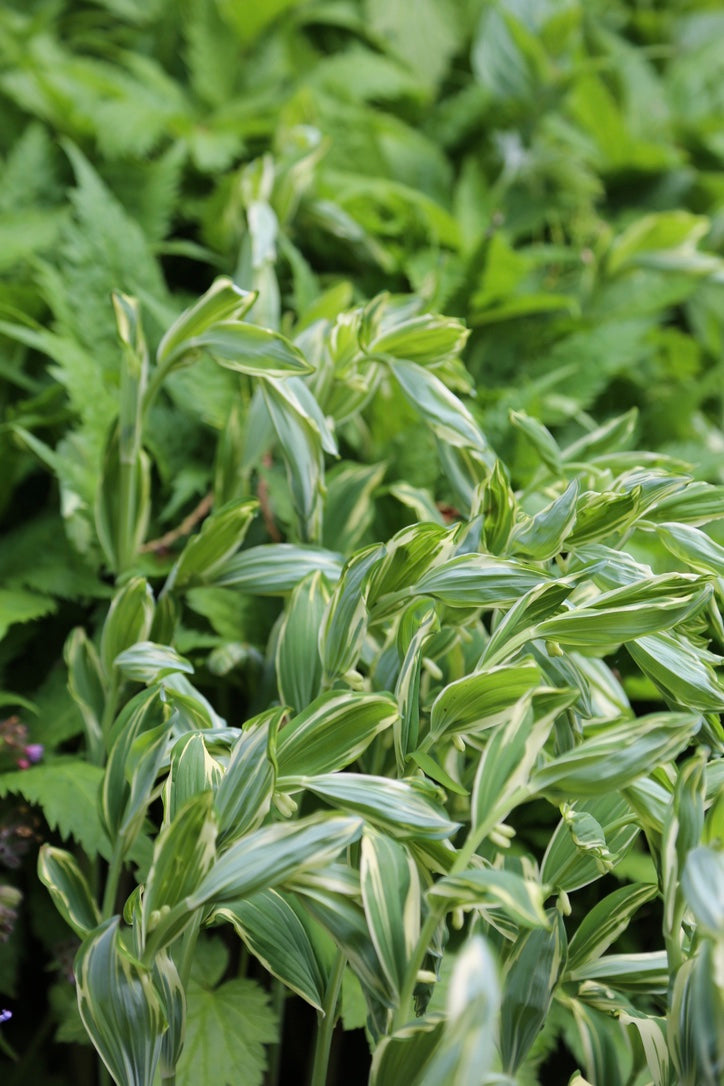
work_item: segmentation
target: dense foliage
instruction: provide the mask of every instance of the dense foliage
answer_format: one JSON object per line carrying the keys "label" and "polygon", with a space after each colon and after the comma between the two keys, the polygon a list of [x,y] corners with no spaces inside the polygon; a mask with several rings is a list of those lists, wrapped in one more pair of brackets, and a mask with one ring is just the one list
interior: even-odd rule
{"label": "dense foliage", "polygon": [[0,700],[0,996],[13,1015],[0,1026],[8,1082],[58,1084],[254,1083],[351,1081],[351,1062],[373,1086],[555,1082],[600,1086],[716,1086],[724,1068],[724,691],[722,418],[724,414],[723,15],[715,3],[585,3],[574,0],[273,0],[253,5],[224,0],[35,0],[0,10],[0,456]]}

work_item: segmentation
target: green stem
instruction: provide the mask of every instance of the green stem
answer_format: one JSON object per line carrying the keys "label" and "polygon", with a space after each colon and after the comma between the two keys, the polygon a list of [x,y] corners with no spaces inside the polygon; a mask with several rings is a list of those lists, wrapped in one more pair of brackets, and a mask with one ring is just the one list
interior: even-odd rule
{"label": "green stem", "polygon": [[431,908],[423,925],[417,943],[408,963],[404,982],[401,989],[399,1002],[392,1019],[390,1033],[394,1033],[403,1027],[409,1019],[409,1009],[417,980],[418,973],[422,967],[425,955],[444,912],[445,906]]}
{"label": "green stem", "polygon": [[115,911],[115,903],[123,864],[124,854],[123,839],[119,838],[115,843],[105,885],[102,906],[102,917],[107,918],[113,915]]}
{"label": "green stem", "polygon": [[286,1001],[286,988],[279,980],[275,979],[272,988],[272,1006],[277,1018],[277,1040],[267,1048],[268,1062],[266,1081],[267,1086],[278,1086],[281,1067],[281,1041]]}
{"label": "green stem", "polygon": [[346,963],[346,958],[342,951],[338,951],[332,972],[326,990],[323,1008],[324,1018],[318,1018],[318,1024],[310,1086],[326,1086],[327,1076],[331,1044],[337,1016],[337,1005]]}

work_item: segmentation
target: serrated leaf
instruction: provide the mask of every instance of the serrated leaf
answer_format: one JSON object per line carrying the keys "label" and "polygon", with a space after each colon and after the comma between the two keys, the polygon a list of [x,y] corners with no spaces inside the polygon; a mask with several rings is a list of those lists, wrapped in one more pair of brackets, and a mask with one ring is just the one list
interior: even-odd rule
{"label": "serrated leaf", "polygon": [[251,1086],[260,1086],[266,1066],[264,1045],[273,1043],[277,1037],[277,1022],[265,992],[254,981],[238,978],[225,982],[212,990],[192,979],[188,984],[185,1044],[176,1071],[177,1086],[197,1086],[202,1082],[230,1083],[238,1080],[239,1070],[243,1068],[244,1082]]}
{"label": "serrated leaf", "polygon": [[59,831],[65,841],[71,836],[80,844],[88,856],[109,855],[110,846],[101,822],[98,807],[98,796],[103,778],[103,769],[76,758],[59,759],[24,770],[0,775],[0,797],[9,794],[22,795],[26,802],[40,806],[50,827]]}

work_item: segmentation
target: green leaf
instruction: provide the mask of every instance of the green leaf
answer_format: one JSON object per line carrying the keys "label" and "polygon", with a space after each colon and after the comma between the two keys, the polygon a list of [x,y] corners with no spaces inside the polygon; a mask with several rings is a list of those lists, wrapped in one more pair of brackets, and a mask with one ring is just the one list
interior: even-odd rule
{"label": "green leaf", "polygon": [[511,411],[509,417],[512,424],[532,447],[542,463],[555,475],[561,475],[561,450],[549,430],[538,420],[530,416],[525,411]]}
{"label": "green leaf", "polygon": [[401,529],[385,546],[384,557],[376,564],[368,585],[368,595],[370,608],[386,596],[405,589],[426,570],[443,561],[455,551],[456,540],[453,532],[439,525],[422,523]]}
{"label": "green leaf", "polygon": [[216,791],[215,805],[219,820],[220,844],[239,838],[261,824],[269,811],[277,772],[276,753],[277,733],[286,710],[278,707],[267,710],[247,722],[232,749],[226,770]]}
{"label": "green leaf", "polygon": [[531,662],[515,666],[503,666],[471,674],[449,684],[438,694],[431,708],[430,731],[436,740],[447,734],[471,732],[476,733],[503,722],[519,699],[540,684],[541,674],[537,666]]}
{"label": "green leaf", "polygon": [[626,647],[632,658],[645,675],[652,679],[671,701],[682,708],[697,709],[703,712],[724,712],[724,686],[719,682],[711,664],[719,663],[719,658],[697,647],[686,638],[675,633],[662,632],[629,642]]}
{"label": "green leaf", "polygon": [[169,327],[159,345],[157,353],[157,365],[166,372],[183,360],[183,355],[189,351],[196,338],[218,323],[231,317],[240,320],[255,302],[257,294],[243,290],[227,277],[222,276],[215,279],[210,288]]}
{"label": "green leaf", "polygon": [[715,979],[714,948],[710,942],[704,940],[694,956],[685,961],[677,973],[674,982],[668,1018],[667,1041],[680,1086],[717,1086],[724,1056],[724,1036],[722,1030],[724,1008],[721,990]]}
{"label": "green leaf", "polygon": [[[102,786],[101,803],[104,820],[110,837],[114,841],[120,832],[121,826],[128,815],[132,804],[130,775],[143,759],[144,748],[133,746],[146,733],[152,734],[152,745],[149,752],[153,761],[147,767],[155,777],[154,760],[159,766],[162,752],[161,736],[163,731],[165,714],[157,688],[150,688],[141,692],[128,702],[114,724],[108,740],[110,751]],[[135,800],[138,805],[135,814],[145,810],[145,801],[138,791],[141,781],[137,778]],[[154,781],[146,776],[143,783],[147,787],[146,800],[149,796]],[[131,760],[135,752],[132,767]]]}
{"label": "green leaf", "polygon": [[83,718],[89,749],[92,752],[100,751],[102,744],[102,731],[101,724],[106,702],[106,696],[102,671],[99,657],[95,647],[81,628],[76,627],[66,639],[63,655],[68,671],[68,687],[72,697],[79,709]]}
{"label": "green leaf", "polygon": [[185,1044],[176,1071],[177,1086],[194,1086],[206,1082],[231,1083],[237,1081],[243,1068],[243,1082],[249,1086],[261,1086],[266,1066],[264,1046],[277,1040],[277,1022],[265,992],[254,981],[236,978],[225,982],[213,989],[205,986],[192,979],[188,984]]}
{"label": "green leaf", "polygon": [[240,547],[258,507],[258,501],[246,500],[225,507],[211,514],[204,522],[200,532],[188,541],[169,575],[166,587],[177,589],[188,584],[209,579]]}
{"label": "green leaf", "polygon": [[651,900],[657,894],[657,886],[650,884],[631,884],[614,891],[595,904],[591,911],[586,914],[569,943],[568,970],[573,971],[586,962],[596,960],[609,948],[628,927],[632,917],[642,905]]}
{"label": "green leaf", "polygon": [[311,573],[299,583],[293,591],[279,633],[276,658],[277,679],[281,701],[299,712],[319,694],[322,678],[322,663],[316,637],[309,637],[310,631],[316,631],[320,629],[329,596],[321,573]]}
{"label": "green leaf", "polygon": [[226,320],[216,323],[186,342],[184,348],[186,352],[205,350],[223,367],[249,376],[270,378],[309,374],[314,369],[305,359],[302,353],[284,335],[259,326],[241,321]]}
{"label": "green leaf", "polygon": [[38,594],[19,589],[0,589],[0,638],[4,637],[8,629],[15,623],[25,623],[52,613],[56,608],[56,603],[51,599]]}
{"label": "green leaf", "polygon": [[401,616],[397,638],[397,647],[402,660],[395,688],[395,694],[399,707],[399,714],[394,731],[395,754],[399,773],[404,774],[406,760],[412,748],[416,747],[418,742],[420,713],[419,702],[420,676],[424,647],[431,637],[440,628],[436,606],[431,600],[420,599],[409,604]]}
{"label": "green leaf", "polygon": [[152,591],[146,580],[142,578],[134,578],[115,594],[103,626],[101,640],[100,655],[104,670],[109,677],[112,673],[116,658],[123,652],[137,643],[146,639],[150,632],[154,611],[154,603]]}
{"label": "green leaf", "polygon": [[142,908],[142,922],[144,936],[155,927],[160,915],[175,906],[194,891],[215,860],[218,824],[213,809],[213,793],[205,792],[191,798],[179,810],[172,821],[162,829],[155,842],[152,862],[146,879]]}
{"label": "green leaf", "polygon": [[319,647],[325,675],[329,681],[344,674],[355,666],[361,652],[367,627],[367,594],[370,577],[385,552],[382,544],[376,544],[353,555],[344,567],[330,599],[324,616],[320,624]]}
{"label": "green leaf", "polygon": [[403,1081],[417,1086],[424,1071],[441,1042],[445,1019],[429,1017],[410,1024],[395,1032],[382,1037],[373,1054],[369,1082],[370,1086],[396,1086]]}
{"label": "green leaf", "polygon": [[688,852],[681,877],[682,890],[687,903],[702,929],[719,940],[724,940],[724,852],[701,844]]}
{"label": "green leaf", "polygon": [[152,683],[173,672],[193,673],[193,665],[170,646],[157,644],[151,641],[140,641],[118,654],[113,663],[127,679],[137,682]]}
{"label": "green leaf", "polygon": [[248,948],[275,977],[318,1010],[322,1012],[327,982],[325,972],[300,916],[283,894],[273,890],[265,890],[245,899],[223,905],[211,912],[210,922],[223,921],[231,923]]}
{"label": "green leaf", "polygon": [[358,814],[398,839],[444,839],[456,830],[459,824],[449,820],[437,801],[438,790],[428,781],[418,778],[398,780],[370,775],[344,773],[294,778],[296,785],[345,810]]}
{"label": "green leaf", "polygon": [[453,394],[440,379],[431,372],[416,363],[397,360],[389,365],[393,374],[407,400],[420,415],[438,438],[454,446],[473,449],[492,460],[492,456],[487,441],[469,411],[458,397]]}
{"label": "green leaf", "polygon": [[505,470],[500,460],[496,460],[492,471],[479,489],[474,509],[479,511],[483,518],[483,527],[482,536],[485,542],[485,548],[489,553],[497,555],[506,552],[515,521],[517,502],[508,480]]}
{"label": "green leaf", "polygon": [[118,917],[111,917],[85,939],[77,954],[74,967],[79,1009],[85,1027],[103,1061],[119,1086],[146,1086],[152,1081],[160,1053],[162,1033],[166,1027],[164,1010],[149,971],[140,966],[126,951],[120,937]]}
{"label": "green leaf", "polygon": [[385,464],[368,465],[345,462],[335,465],[326,475],[325,523],[322,536],[324,545],[350,555],[361,544],[374,517],[375,507],[374,496],[382,481],[386,468]]}
{"label": "green leaf", "polygon": [[552,797],[585,796],[601,795],[615,788],[620,788],[662,763],[672,759],[685,748],[700,725],[699,715],[692,713],[652,714],[616,725],[604,727],[599,734],[583,740],[579,745],[534,772],[531,778],[531,788]]}
{"label": "green leaf", "polygon": [[216,791],[223,774],[221,765],[209,754],[202,734],[194,730],[181,736],[171,749],[169,771],[164,786],[164,821],[167,825],[173,820],[177,812],[192,798],[203,792]]}
{"label": "green leaf", "polygon": [[215,585],[236,587],[251,595],[283,596],[289,593],[308,573],[319,571],[333,584],[338,579],[343,565],[342,557],[333,552],[317,547],[280,543],[276,544],[265,544],[251,548],[226,561],[217,571],[212,580]]}
{"label": "green leaf", "polygon": [[513,552],[538,561],[548,560],[561,552],[564,548],[564,542],[575,525],[577,513],[578,483],[572,482],[563,494],[533,516],[514,528],[510,542],[510,548]]}
{"label": "green leaf", "polygon": [[430,595],[450,606],[471,607],[509,607],[528,591],[549,580],[548,576],[533,568],[513,560],[506,560],[480,554],[462,554],[437,566],[421,576],[413,585],[411,591],[417,595]]}
{"label": "green leaf", "polygon": [[580,815],[588,815],[596,831],[596,839],[581,841],[569,817],[560,821],[548,844],[541,867],[541,879],[556,889],[570,892],[585,886],[599,878],[627,852],[640,831],[632,808],[620,794],[613,792],[575,803],[575,811]]}
{"label": "green leaf", "polygon": [[527,928],[550,926],[550,921],[543,909],[544,891],[540,884],[510,871],[487,868],[480,868],[446,876],[438,880],[428,892],[429,897],[443,901],[450,910],[458,907],[499,908],[518,925]]}
{"label": "green leaf", "polygon": [[64,850],[45,844],[41,846],[38,858],[38,877],[48,889],[55,905],[62,917],[80,938],[87,936],[100,923],[100,916],[87,883],[74,856]]}
{"label": "green leaf", "polygon": [[394,725],[398,718],[397,704],[391,695],[335,690],[320,695],[301,713],[285,724],[280,734],[277,750],[280,790],[285,787],[283,779],[329,773],[344,768],[359,757],[377,735]]}
{"label": "green leaf", "polygon": [[109,842],[102,826],[98,808],[98,796],[103,778],[102,769],[77,758],[67,757],[31,767],[27,770],[0,774],[0,797],[10,794],[21,795],[29,803],[39,805],[51,829],[57,829],[65,841],[70,837],[77,841],[88,856],[109,855]]}
{"label": "green leaf", "polygon": [[500,1050],[504,1069],[509,1073],[515,1072],[523,1062],[547,1016],[552,998],[564,968],[566,959],[566,940],[561,915],[552,910],[550,929],[535,928],[517,941],[513,954],[506,963],[500,1014]]}
{"label": "green leaf", "polygon": [[695,527],[689,525],[669,522],[663,522],[656,525],[656,533],[669,551],[677,558],[697,571],[713,573],[720,577],[724,576],[724,548],[712,540],[707,534]]}
{"label": "green leaf", "polygon": [[403,845],[388,837],[368,830],[363,834],[360,867],[360,881],[365,914],[370,934],[391,991],[399,994],[404,984],[408,964],[420,934],[421,896],[420,881],[416,865]]}
{"label": "green leaf", "polygon": [[270,381],[264,381],[261,386],[263,397],[284,457],[290,494],[299,523],[300,537],[306,541],[317,541],[321,534],[321,501],[323,490],[324,467],[322,441],[319,430],[311,421],[308,414]]}
{"label": "green leaf", "polygon": [[668,963],[666,953],[657,951],[634,954],[614,954],[604,955],[592,961],[588,961],[571,970],[569,974],[570,979],[579,982],[593,981],[600,982],[623,992],[639,992],[658,995],[666,994],[669,981]]}
{"label": "green leaf", "polygon": [[388,355],[395,359],[429,366],[439,364],[448,358],[455,357],[462,352],[470,332],[459,320],[430,313],[415,316],[384,329],[365,347],[368,353],[374,355]]}

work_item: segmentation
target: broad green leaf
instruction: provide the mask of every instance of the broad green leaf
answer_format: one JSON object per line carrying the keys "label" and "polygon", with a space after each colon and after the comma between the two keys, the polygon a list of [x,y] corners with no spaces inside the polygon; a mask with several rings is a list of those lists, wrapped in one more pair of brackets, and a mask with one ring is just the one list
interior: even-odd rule
{"label": "broad green leaf", "polygon": [[163,725],[165,714],[157,688],[150,688],[136,695],[124,708],[115,721],[108,739],[110,751],[102,786],[101,803],[103,817],[112,840],[117,836],[130,799],[131,787],[126,773],[134,741],[146,732],[157,730]]}
{"label": "broad green leaf", "polygon": [[322,663],[316,637],[310,637],[310,631],[320,630],[329,595],[321,574],[317,572],[309,575],[300,582],[293,591],[279,633],[276,657],[276,672],[281,701],[299,712],[319,694],[322,677]]}
{"label": "broad green leaf", "polygon": [[204,522],[199,533],[188,541],[168,577],[167,588],[178,589],[196,581],[212,578],[216,570],[224,564],[241,546],[258,506],[257,501],[245,500],[231,505],[214,512]]}
{"label": "broad green leaf", "polygon": [[305,541],[317,541],[321,534],[321,501],[323,490],[324,464],[321,438],[317,427],[313,425],[308,416],[290,402],[271,381],[264,381],[261,386],[264,400],[283,454],[287,475],[289,490],[298,520],[300,536]]}
{"label": "broad green leaf", "polygon": [[460,321],[430,313],[415,316],[384,329],[366,346],[368,353],[375,355],[388,355],[398,360],[417,363],[423,366],[433,366],[461,353],[470,333]]}
{"label": "broad green leaf", "polygon": [[696,953],[681,966],[675,977],[668,1018],[667,1038],[671,1057],[681,1086],[718,1086],[724,1054],[724,1000],[715,976],[714,947],[706,940],[701,943]]}
{"label": "broad green leaf", "polygon": [[675,522],[696,525],[707,524],[724,516],[724,486],[715,486],[706,482],[692,480],[681,490],[665,500],[649,514],[651,519],[655,521]]}
{"label": "broad green leaf", "polygon": [[593,981],[600,982],[623,992],[638,992],[659,995],[666,994],[669,980],[668,963],[666,953],[657,951],[634,954],[608,954],[581,964],[567,974],[570,979],[578,982]]}
{"label": "broad green leaf", "polygon": [[595,904],[579,925],[569,943],[568,970],[572,971],[587,962],[598,959],[616,940],[627,928],[633,915],[643,905],[657,894],[657,886],[650,884],[633,884],[619,888]]}
{"label": "broad green leaf", "polygon": [[289,989],[299,995],[318,1010],[322,1012],[326,987],[326,976],[313,944],[298,914],[284,895],[275,890],[265,890],[245,899],[223,905],[212,912],[209,921],[231,923],[239,936],[263,965]]}
{"label": "broad green leaf", "polygon": [[434,1018],[430,1017],[419,1019],[397,1031],[383,1036],[373,1053],[369,1081],[370,1086],[396,1086],[404,1080],[412,1086],[418,1086],[420,1079],[441,1041],[445,1020],[441,1017]]}
{"label": "broad green leaf", "polygon": [[571,594],[575,585],[569,581],[548,581],[538,585],[522,596],[501,619],[492,632],[479,663],[481,668],[515,656],[524,644],[535,637],[537,624],[554,614]]}
{"label": "broad green leaf", "polygon": [[503,722],[519,699],[540,684],[541,674],[536,665],[531,662],[515,666],[503,666],[465,676],[447,685],[436,698],[431,709],[430,730],[437,740],[444,735],[465,732],[478,732]]}
{"label": "broad green leaf", "polygon": [[85,878],[74,856],[64,850],[45,844],[40,849],[38,860],[38,877],[48,889],[56,907],[65,921],[82,940],[100,923],[100,916]]}
{"label": "broad green leaf", "polygon": [[288,376],[309,374],[313,369],[298,348],[281,334],[244,321],[226,320],[214,324],[185,343],[184,351],[206,350],[222,367],[254,377],[281,378]]}
{"label": "broad green leaf", "polygon": [[484,455],[490,455],[488,443],[468,409],[459,398],[452,393],[441,380],[430,371],[413,362],[396,360],[390,364],[391,370],[405,397],[438,438],[455,446],[473,449]]}
{"label": "broad green leaf", "polygon": [[216,791],[222,777],[223,771],[221,765],[209,754],[203,735],[194,730],[181,736],[171,749],[169,771],[164,786],[164,824],[169,824],[188,800],[201,793],[209,791]]}
{"label": "broad green leaf", "polygon": [[376,826],[402,841],[408,838],[422,839],[444,839],[456,830],[459,824],[449,820],[437,801],[439,791],[431,783],[420,778],[399,780],[360,774],[344,773],[293,778],[298,787],[311,792],[333,805],[362,816]]}
{"label": "broad green leaf", "polygon": [[421,898],[420,880],[417,868],[405,847],[388,836],[366,831],[362,839],[360,870],[360,881],[365,914],[371,938],[391,991],[399,993],[404,983],[407,966],[420,934]]}
{"label": "broad green leaf", "polygon": [[52,613],[56,607],[55,602],[48,597],[21,589],[10,589],[2,588],[0,592],[0,638],[4,637],[7,631],[13,624],[28,622]]}
{"label": "broad green leaf", "polygon": [[139,965],[126,951],[120,937],[118,917],[111,917],[87,937],[79,949],[74,966],[79,1010],[84,1026],[106,1066],[119,1086],[147,1086],[152,1080],[160,1056],[161,1038],[166,1025],[164,1010],[150,972]]}
{"label": "broad green leaf", "polygon": [[697,571],[716,574],[719,578],[724,576],[724,548],[713,540],[704,532],[690,525],[671,522],[657,523],[656,533],[669,551],[678,559]]}
{"label": "broad green leaf", "polygon": [[114,597],[104,623],[101,638],[100,654],[105,674],[111,676],[115,660],[120,654],[140,641],[145,641],[150,632],[154,611],[153,595],[147,581],[141,578],[133,578]]}
{"label": "broad green leaf", "polygon": [[162,829],[155,842],[153,858],[146,880],[142,908],[142,919],[144,936],[155,927],[162,913],[174,907],[196,888],[215,860],[218,825],[213,809],[213,792],[204,792],[191,798],[177,813],[172,821]]}
{"label": "broad green leaf", "polygon": [[517,502],[509,482],[504,468],[500,460],[496,460],[492,471],[478,490],[477,499],[472,512],[479,512],[483,518],[483,526],[482,537],[485,543],[485,548],[489,553],[497,555],[506,553],[511,533],[513,529],[517,507]]}
{"label": "broad green leaf", "polygon": [[586,796],[602,795],[614,788],[621,788],[658,765],[673,758],[685,748],[700,725],[699,715],[692,713],[650,714],[635,720],[603,728],[597,735],[585,739],[576,747],[533,772],[530,787],[551,797]]}
{"label": "broad green leaf", "polygon": [[167,952],[161,951],[155,957],[153,964],[153,977],[154,985],[161,999],[168,1027],[163,1034],[159,1064],[161,1076],[167,1078],[174,1074],[185,1041],[186,1029],[186,992],[177,968],[173,960]]}
{"label": "broad green leaf", "polygon": [[577,482],[572,482],[563,494],[526,521],[515,526],[510,541],[510,550],[515,554],[520,554],[536,561],[543,561],[552,558],[564,549],[564,542],[575,525],[578,488]]}
{"label": "broad green leaf", "polygon": [[562,452],[563,463],[588,460],[594,457],[627,447],[633,435],[638,419],[639,412],[637,408],[632,408],[628,411],[595,428],[567,446]]}
{"label": "broad green leaf", "polygon": [[370,576],[384,554],[384,548],[380,543],[356,553],[345,566],[331,596],[319,628],[319,646],[325,674],[329,681],[344,674],[355,666],[361,653],[367,626],[367,588]]}
{"label": "broad green leaf", "polygon": [[385,464],[370,465],[344,462],[334,466],[326,475],[325,521],[322,540],[324,545],[348,554],[354,551],[363,541],[374,515],[375,505],[374,496],[382,481],[386,468]]}
{"label": "broad green leaf", "polygon": [[724,940],[724,852],[705,845],[701,845],[689,851],[681,875],[682,889],[685,900],[703,930],[720,940]]}
{"label": "broad green leaf", "polygon": [[150,641],[140,641],[118,654],[112,664],[127,678],[136,682],[152,683],[172,672],[194,673],[192,664],[169,646],[157,644]]}
{"label": "broad green leaf", "polygon": [[453,532],[438,525],[422,523],[402,528],[385,546],[384,556],[375,567],[368,584],[368,597],[371,608],[385,596],[408,588],[411,582],[425,571],[446,560],[455,551],[456,539]]}
{"label": "broad green leaf", "polygon": [[219,821],[220,845],[239,838],[261,824],[269,811],[277,773],[276,752],[277,733],[285,713],[284,708],[271,708],[247,722],[232,749],[226,770],[216,791],[215,806]]}
{"label": "broad green leaf", "polygon": [[176,1086],[194,1086],[206,1082],[235,1082],[243,1068],[243,1082],[249,1086],[261,1086],[266,1066],[264,1045],[271,1044],[277,1039],[278,1024],[275,1015],[269,1006],[267,994],[253,981],[239,978],[228,980],[216,987],[210,987],[192,978],[188,986],[185,1042],[176,1071]]}
{"label": "broad green leaf", "polygon": [[559,475],[561,471],[561,451],[551,432],[538,420],[530,416],[525,411],[510,411],[510,421],[513,426],[533,448],[540,460],[554,475]]}
{"label": "broad green leaf", "polygon": [[632,808],[620,794],[613,792],[575,803],[575,810],[580,814],[588,814],[600,833],[602,843],[595,842],[592,850],[590,840],[584,841],[585,847],[581,847],[580,838],[573,833],[570,818],[561,820],[549,841],[541,866],[541,879],[556,889],[570,892],[585,886],[602,876],[602,858],[608,864],[616,864],[628,850],[641,830]]}
{"label": "broad green leaf", "polygon": [[518,940],[514,950],[505,967],[500,1015],[500,1030],[499,1045],[504,1069],[509,1073],[515,1072],[527,1055],[547,1016],[552,998],[565,966],[567,949],[565,931],[560,915],[552,910],[550,929],[535,928]]}
{"label": "broad green leaf", "polygon": [[647,1014],[626,1009],[619,1014],[619,1020],[623,1026],[635,1029],[638,1034],[644,1053],[648,1070],[652,1077],[652,1086],[669,1086],[671,1081],[668,1050],[666,1040],[666,1024],[665,1019],[654,1017]]}
{"label": "broad green leaf", "polygon": [[704,604],[711,589],[696,576],[684,574],[664,574],[639,584],[634,584],[599,595],[582,607],[575,607],[540,623],[536,629],[536,635],[572,647],[591,648],[616,644],[671,628],[681,622]]}
{"label": "broad green leaf", "polygon": [[310,572],[320,571],[333,584],[339,577],[343,563],[342,556],[318,547],[280,543],[262,545],[250,548],[228,560],[217,571],[212,580],[214,585],[236,587],[251,595],[283,596],[290,592]]}
{"label": "broad green leaf", "polygon": [[605,539],[614,533],[623,531],[631,524],[639,512],[640,491],[634,488],[626,492],[610,491],[599,492],[587,491],[579,495],[575,511],[575,523],[568,534],[566,540],[569,548]]}
{"label": "broad green leaf", "polygon": [[481,936],[475,935],[468,939],[455,961],[447,992],[446,1015],[439,1045],[435,1049],[431,1062],[424,1068],[419,1086],[446,1086],[451,1083],[461,1086],[473,1086],[488,1079],[482,1076],[493,1066],[498,1015],[500,1011],[501,995],[495,959]]}
{"label": "broad green leaf", "polygon": [[616,274],[632,263],[644,263],[671,268],[676,266],[687,255],[693,254],[699,241],[709,231],[709,223],[707,219],[684,210],[668,210],[639,217],[617,237],[611,247],[607,259],[609,274]]}
{"label": "broad green leaf", "polygon": [[514,872],[485,867],[480,869],[471,869],[439,879],[428,892],[429,897],[445,902],[448,909],[474,907],[484,909],[491,907],[502,909],[513,922],[524,928],[550,927],[550,920],[543,909],[544,891],[541,885]]}
{"label": "broad green leaf", "polygon": [[233,317],[239,321],[251,307],[257,298],[256,294],[240,289],[229,277],[221,276],[214,280],[210,288],[170,326],[160,342],[157,353],[157,365],[167,372],[176,363],[183,360],[183,356],[189,349],[189,343],[219,322]]}
{"label": "broad green leaf", "polygon": [[684,708],[697,709],[703,712],[724,712],[724,687],[718,680],[712,665],[717,665],[720,658],[697,647],[686,638],[675,633],[662,632],[627,643],[627,650],[640,669],[676,704]]}
{"label": "broad green leaf", "polygon": [[329,773],[344,768],[358,758],[378,734],[394,725],[399,716],[396,701],[389,694],[373,694],[343,690],[334,690],[320,695],[306,709],[284,725],[279,735],[277,755],[280,789],[284,787],[283,779]]}
{"label": "broad green leaf", "polygon": [[520,562],[502,559],[480,554],[463,554],[449,560],[423,574],[413,585],[411,591],[416,595],[430,595],[451,606],[472,607],[496,607],[511,606],[528,591],[549,580],[547,575]]}
{"label": "broad green leaf", "polygon": [[68,671],[68,686],[71,694],[82,715],[90,752],[100,752],[102,744],[102,731],[101,724],[105,707],[105,696],[104,681],[100,661],[95,647],[80,627],[75,627],[65,642],[63,655]]}

